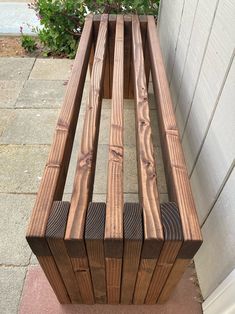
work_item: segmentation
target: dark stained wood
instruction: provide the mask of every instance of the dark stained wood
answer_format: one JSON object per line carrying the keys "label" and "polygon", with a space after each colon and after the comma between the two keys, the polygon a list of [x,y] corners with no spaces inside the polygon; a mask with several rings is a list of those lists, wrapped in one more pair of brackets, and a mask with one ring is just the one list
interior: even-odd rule
{"label": "dark stained wood", "polygon": [[53,204],[51,212],[48,221],[46,232],[46,237],[48,244],[64,282],[66,288],[72,302],[73,303],[81,303],[81,296],[78,284],[75,278],[75,274],[73,270],[71,262],[66,249],[64,241],[64,237],[70,204],[69,202],[56,201]]}
{"label": "dark stained wood", "polygon": [[110,56],[109,47],[110,37],[110,33],[109,28],[110,30],[109,24],[108,22],[108,26],[107,41],[108,41],[107,44],[105,60],[104,80],[103,83],[103,98],[108,99],[110,98],[110,90],[109,86],[110,82],[110,73],[109,69],[110,65]]}
{"label": "dark stained wood", "polygon": [[[167,181],[170,193],[170,200],[175,201],[179,209],[182,223],[182,227],[184,238],[182,249],[184,252],[184,243],[191,242],[194,246],[194,241],[198,244],[202,242],[202,238],[196,210],[189,181],[185,162],[173,108],[168,84],[162,58],[161,51],[156,31],[155,22],[153,16],[148,16],[148,41],[150,56],[151,71],[152,75],[155,96],[158,104],[157,106],[164,158],[165,166],[167,177]],[[198,248],[197,244],[194,255]]]}
{"label": "dark stained wood", "polygon": [[121,296],[121,304],[131,304],[132,302],[136,280],[139,264],[142,246],[143,238],[142,209],[139,204],[133,203],[125,203],[124,208],[124,244],[123,267],[122,279]]}
{"label": "dark stained wood", "polygon": [[61,200],[64,188],[73,142],[82,96],[89,58],[91,48],[92,32],[92,16],[89,15],[86,20],[71,75],[66,92],[64,101],[58,121],[53,141],[51,146],[51,150],[43,176],[32,213],[26,236],[28,242],[32,250],[36,255],[58,299],[62,303],[69,303],[70,301],[62,279],[59,272],[45,238],[45,233],[48,219],[51,209],[54,200]]}
{"label": "dark stained wood", "polygon": [[91,76],[92,70],[94,59],[96,45],[98,34],[100,22],[100,15],[94,15],[93,18],[93,32],[92,45],[91,50],[89,64],[90,74]]}
{"label": "dark stained wood", "polygon": [[[26,236],[33,252],[39,255],[47,255],[49,251],[44,237],[48,219],[51,209],[54,200],[60,200],[62,197],[67,171],[68,161],[70,157],[73,143],[74,134],[80,107],[83,90],[86,74],[91,46],[92,32],[92,16],[89,16],[86,20],[80,42],[79,48],[75,60],[71,75],[66,92],[64,101],[58,121],[50,153],[40,186],[31,218]],[[64,164],[65,159],[67,161],[66,168]],[[40,244],[41,240],[43,244]]]}
{"label": "dark stained wood", "polygon": [[78,258],[76,257],[70,257],[71,261],[75,275],[76,278],[79,285],[80,293],[81,293],[82,301],[85,304],[94,304],[95,302],[93,290],[93,288],[87,256],[86,256]]}
{"label": "dark stained wood", "polygon": [[144,57],[145,69],[146,80],[147,88],[149,84],[150,68],[149,55],[147,41],[147,15],[140,15],[139,18],[140,22],[141,32],[142,41]]}
{"label": "dark stained wood", "polygon": [[134,86],[136,109],[136,129],[137,151],[139,178],[140,202],[143,207],[144,235],[144,242],[142,256],[144,258],[158,257],[163,239],[163,232],[161,223],[159,198],[157,186],[156,175],[155,161],[153,149],[151,128],[150,124],[148,96],[144,68],[144,64],[140,26],[138,16],[133,16],[132,21],[132,41],[134,65]]}
{"label": "dark stained wood", "polygon": [[[56,127],[55,134],[29,225],[26,238],[37,257],[60,303],[152,304],[165,302],[178,282],[186,268],[202,243],[202,238],[175,117],[153,17],[132,15],[128,16],[103,14],[94,16],[88,15],[84,27],[74,65],[62,108]],[[124,205],[123,170],[124,148],[124,116],[123,100],[125,98],[135,98],[136,141],[139,189],[139,204],[128,203]],[[112,97],[109,147],[107,196],[106,203],[92,203],[92,198],[96,164],[102,101],[103,96],[107,98]],[[170,202],[159,205],[155,162],[149,114],[148,85],[150,67],[152,75],[154,91],[156,99],[165,171]],[[90,62],[91,80],[75,176],[71,203],[62,201],[67,174],[87,71]]]}
{"label": "dark stained wood", "polygon": [[113,77],[114,59],[115,41],[116,34],[117,16],[114,14],[110,14],[109,17],[109,94],[110,98],[112,98],[113,82]]}
{"label": "dark stained wood", "polygon": [[92,279],[95,301],[97,303],[105,304],[107,302],[106,291],[105,267],[104,248],[104,233],[105,219],[105,215],[106,203],[90,203],[88,208],[86,221],[85,236],[85,240],[90,269]]}
{"label": "dark stained wood", "polygon": [[[117,258],[107,257],[105,258],[106,268],[106,274],[107,290],[108,304],[119,304],[120,300],[120,294],[121,278],[120,274],[122,271],[122,258]],[[113,245],[115,246],[115,242]]]}
{"label": "dark stained wood", "polygon": [[[148,96],[145,73],[144,60],[140,27],[138,16],[132,16],[132,58],[135,60],[133,69],[134,89],[136,108],[136,131],[137,153],[139,184],[139,191],[140,203],[143,208],[144,240],[141,256],[140,267],[138,273],[136,285],[135,300],[139,302],[143,303],[144,299],[143,291],[147,291],[156,263],[160,253],[161,247],[163,243],[163,233],[160,215],[160,208],[156,177],[156,172],[154,155],[150,122]],[[152,259],[153,261],[147,263],[145,259]]]}
{"label": "dark stained wood", "polygon": [[[106,268],[107,274],[112,268],[112,259],[110,266],[108,262],[110,257],[119,259],[122,257],[123,243],[123,207],[124,203],[123,198],[123,164],[124,144],[123,139],[124,135],[123,114],[123,89],[124,85],[123,80],[124,52],[124,23],[123,16],[119,15],[117,17],[115,41],[115,46],[113,70],[113,89],[112,93],[111,116],[109,148],[108,168],[107,201],[105,228],[105,249],[106,263]],[[109,293],[109,289],[112,289],[111,282],[107,282],[108,298],[113,293]],[[119,295],[117,301],[112,300],[112,303],[119,303]],[[117,274],[121,279],[121,271]]]}
{"label": "dark stained wood", "polygon": [[[108,15],[102,15],[100,25],[95,54],[94,62],[93,66],[89,96],[84,122],[81,144],[78,159],[71,202],[70,212],[69,214],[65,238],[67,241],[71,241],[72,245],[79,246],[83,239],[86,212],[92,196],[96,158],[96,154],[98,142],[99,127],[101,110],[101,103],[102,101],[101,92],[104,74],[104,66],[107,38]],[[70,251],[70,246],[68,242],[68,248]]]}
{"label": "dark stained wood", "polygon": [[67,304],[71,303],[71,301],[69,297],[63,281],[60,274],[53,257],[51,256],[37,256],[38,261],[46,276],[58,300],[61,304]]}
{"label": "dark stained wood", "polygon": [[187,268],[191,261],[191,259],[183,259],[177,258],[170,273],[166,283],[164,286],[157,303],[165,303],[169,298],[172,292],[182,277],[182,275],[185,271],[186,267]]}
{"label": "dark stained wood", "polygon": [[144,304],[145,299],[154,270],[156,266],[157,259],[156,258],[152,259],[145,258],[141,258],[138,273],[133,300],[133,304]]}
{"label": "dark stained wood", "polygon": [[[125,15],[124,18],[124,98],[127,99],[129,98],[129,91],[130,89],[133,90],[133,87],[129,87],[134,83],[131,81],[131,43],[132,45],[131,40],[132,35],[131,32],[131,25],[132,19],[131,15]],[[132,97],[130,98],[133,98],[133,94]]]}
{"label": "dark stained wood", "polygon": [[[101,109],[102,99],[102,91],[104,74],[105,56],[107,46],[108,14],[103,14],[101,18],[95,53],[90,85],[90,89],[84,122],[80,150],[79,152],[72,196],[71,199],[71,204],[65,236],[66,244],[69,256],[73,258],[73,262],[75,266],[81,264],[85,267],[85,271],[77,271],[78,280],[80,283],[84,280],[87,288],[90,290],[86,292],[86,296],[89,297],[93,295],[92,283],[90,279],[89,269],[84,240],[85,220],[88,206],[92,199],[96,160]],[[85,303],[94,303],[94,298],[86,299]]]}
{"label": "dark stained wood", "polygon": [[164,286],[175,261],[183,241],[183,237],[180,216],[177,207],[175,203],[168,202],[161,204],[161,213],[165,240],[155,269],[151,281],[145,301],[145,304],[155,304]]}

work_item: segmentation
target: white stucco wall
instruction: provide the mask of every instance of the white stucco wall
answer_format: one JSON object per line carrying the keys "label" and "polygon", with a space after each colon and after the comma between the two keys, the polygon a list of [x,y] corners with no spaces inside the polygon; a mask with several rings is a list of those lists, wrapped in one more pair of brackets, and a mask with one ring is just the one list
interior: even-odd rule
{"label": "white stucco wall", "polygon": [[162,0],[158,24],[159,36],[169,83],[186,160],[204,238],[204,243],[195,258],[195,262],[203,297],[207,298],[235,267],[235,124],[235,0]]}

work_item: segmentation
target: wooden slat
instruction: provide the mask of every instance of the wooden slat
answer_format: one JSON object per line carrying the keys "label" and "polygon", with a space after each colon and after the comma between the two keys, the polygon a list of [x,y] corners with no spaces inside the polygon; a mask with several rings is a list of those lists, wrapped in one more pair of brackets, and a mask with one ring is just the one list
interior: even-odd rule
{"label": "wooden slat", "polygon": [[70,158],[72,149],[73,141],[79,113],[83,90],[90,53],[92,36],[92,15],[89,15],[86,19],[78,50],[66,92],[65,97],[57,125],[53,141],[51,147],[51,152],[48,159],[32,213],[26,236],[28,242],[32,250],[37,256],[43,269],[53,288],[60,302],[65,303],[70,302],[62,279],[52,256],[45,237],[45,233],[48,219],[51,209],[54,200],[61,200],[63,192]]}
{"label": "wooden slat", "polygon": [[81,303],[81,296],[78,284],[76,280],[75,276],[69,256],[68,256],[64,241],[64,237],[70,204],[69,202],[56,201],[53,204],[51,212],[48,221],[46,232],[46,237],[48,244],[64,282],[66,288],[72,302],[73,303]]}
{"label": "wooden slat", "polygon": [[[108,304],[119,304],[120,300],[120,295],[121,277],[120,275],[122,271],[122,258],[117,258],[107,257],[105,258],[106,266],[106,276],[107,288]],[[114,252],[115,250],[115,241],[114,243]]]}
{"label": "wooden slat", "polygon": [[110,98],[110,90],[109,86],[110,82],[110,74],[109,70],[110,64],[110,54],[109,49],[110,35],[109,31],[110,27],[108,22],[108,28],[107,41],[107,46],[105,60],[104,78],[103,85],[103,98],[108,99]]}
{"label": "wooden slat", "polygon": [[63,281],[61,278],[60,274],[57,267],[53,257],[51,256],[37,256],[38,261],[46,276],[58,300],[61,304],[67,304],[71,303],[71,301],[69,297]]}
{"label": "wooden slat", "polygon": [[70,257],[71,261],[79,287],[82,299],[82,303],[87,304],[94,304],[95,302],[94,296],[93,289],[90,272],[87,256],[86,256],[78,258],[76,257]]}
{"label": "wooden slat", "polygon": [[[163,241],[163,232],[161,223],[159,197],[157,187],[155,161],[154,157],[152,139],[149,112],[149,107],[145,73],[144,61],[141,36],[140,27],[138,16],[132,16],[132,52],[134,63],[134,88],[136,108],[136,128],[137,150],[138,166],[140,202],[143,208],[144,238],[140,267],[138,274],[136,286],[139,291],[143,290],[142,287],[148,287],[158,258]],[[146,263],[145,259],[153,259],[153,263]],[[151,268],[145,268],[148,264]],[[141,298],[136,295],[136,299]]]}
{"label": "wooden slat", "polygon": [[121,304],[131,304],[132,302],[136,280],[139,264],[142,246],[143,238],[142,213],[142,209],[139,204],[133,203],[126,203],[124,206],[124,244],[123,267],[122,279],[121,296]]}
{"label": "wooden slat", "polygon": [[[101,109],[102,99],[102,91],[104,74],[105,56],[107,45],[108,15],[104,13],[101,18],[92,72],[91,78],[89,95],[82,134],[80,150],[79,152],[72,196],[71,199],[71,204],[65,236],[66,244],[69,255],[73,258],[73,263],[79,264],[81,259],[85,269],[88,265],[88,263],[84,240],[85,219],[88,205],[92,198],[96,160],[96,159]],[[93,292],[92,285],[90,278],[89,269],[85,273],[87,276],[86,280],[89,291],[87,291],[87,296],[91,296]],[[76,275],[84,277],[83,271],[78,271]],[[86,303],[91,303],[95,300],[93,298],[89,300],[87,298]],[[85,278],[82,278],[78,280],[80,282]]]}
{"label": "wooden slat", "polygon": [[131,15],[125,15],[124,18],[124,64],[124,98],[127,99],[129,98],[129,89],[131,88],[130,85],[132,84],[131,77],[131,66],[130,68],[131,60],[131,36],[132,38],[131,29],[131,22],[132,20]]}
{"label": "wooden slat", "polygon": [[182,275],[185,271],[185,270],[190,263],[191,259],[185,259],[177,258],[167,280],[167,281],[161,292],[160,296],[158,300],[158,303],[162,303],[166,302],[169,298],[172,292],[178,283],[182,276]]}
{"label": "wooden slat", "polygon": [[[124,135],[123,116],[123,77],[124,55],[124,23],[123,16],[119,15],[117,17],[115,44],[113,77],[113,84],[111,112],[111,120],[109,146],[107,197],[107,202],[105,228],[105,245],[106,267],[107,274],[109,273],[112,267],[112,260],[109,258],[115,258],[119,259],[122,257],[123,237],[123,203],[124,205],[123,196],[123,164],[124,144],[123,139]],[[114,300],[110,300],[110,296],[114,294],[109,290],[112,289],[112,282],[107,281],[108,301],[110,303],[119,303],[119,296],[117,292],[118,299]],[[121,279],[121,271],[117,274]],[[110,260],[111,264],[109,265]]]}
{"label": "wooden slat", "polygon": [[[43,176],[32,214],[27,233],[27,239],[33,251],[37,254],[39,249],[42,256],[44,251],[43,247],[40,243],[42,241],[45,245],[45,253],[48,253],[47,245],[44,238],[47,222],[53,201],[61,199],[65,182],[67,170],[64,166],[64,160],[68,160],[71,154],[72,144],[81,102],[82,94],[85,80],[91,45],[92,33],[92,16],[89,16],[86,20],[80,42],[79,48],[75,60],[71,76],[68,85],[64,101],[58,121],[54,138],[51,147],[51,151],[49,157]],[[48,188],[44,188],[46,184]],[[39,243],[37,247],[37,242]]]}
{"label": "wooden slat", "polygon": [[175,201],[179,209],[182,222],[182,227],[184,238],[184,242],[181,249],[181,254],[186,258],[195,254],[202,242],[202,238],[196,210],[188,177],[186,166],[180,141],[175,117],[164,67],[159,43],[156,31],[154,18],[152,16],[148,16],[148,41],[150,56],[151,70],[155,95],[158,104],[157,106],[164,158],[165,167],[167,175],[167,182],[170,193],[170,200]]}
{"label": "wooden slat", "polygon": [[149,54],[147,42],[147,15],[140,15],[139,17],[141,30],[141,34],[142,40],[144,57],[145,67],[146,83],[148,88],[149,81],[150,69]]}
{"label": "wooden slat", "polygon": [[92,70],[94,59],[96,45],[98,34],[100,22],[100,15],[94,15],[93,18],[93,32],[92,45],[91,50],[89,64],[90,74],[91,76]]}
{"label": "wooden slat", "polygon": [[92,279],[95,301],[97,303],[105,304],[107,302],[106,291],[105,267],[104,248],[104,235],[105,217],[105,213],[106,203],[90,203],[88,208],[86,221],[85,236],[85,240],[90,269]]}
{"label": "wooden slat", "polygon": [[110,88],[109,93],[110,98],[112,98],[113,80],[114,61],[114,57],[115,45],[116,30],[117,16],[114,14],[110,14],[109,17],[109,90]]}
{"label": "wooden slat", "polygon": [[156,266],[157,259],[153,259],[141,258],[138,273],[133,300],[133,304],[144,304],[145,299],[151,280],[154,270]]}
{"label": "wooden slat", "polygon": [[164,243],[151,281],[145,301],[146,304],[155,304],[163,288],[169,274],[172,268],[183,241],[183,238],[181,224],[179,213],[177,207],[175,203],[168,202],[161,204],[161,213],[163,226],[164,236]]}

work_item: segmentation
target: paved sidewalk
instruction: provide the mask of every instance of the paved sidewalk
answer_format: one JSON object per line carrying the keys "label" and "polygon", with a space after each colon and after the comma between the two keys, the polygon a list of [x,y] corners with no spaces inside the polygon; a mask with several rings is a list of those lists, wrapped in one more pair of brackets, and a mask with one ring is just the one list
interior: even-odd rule
{"label": "paved sidewalk", "polygon": [[[6,314],[21,313],[21,314],[68,313],[165,313],[178,314],[189,313],[196,314],[201,313],[201,307],[198,301],[198,288],[193,284],[194,268],[190,267],[169,302],[163,306],[63,306],[59,305],[38,264],[36,259],[32,254],[25,240],[25,233],[40,181],[52,139],[53,132],[63,98],[73,61],[64,59],[5,58],[0,58],[0,205],[0,313]],[[125,101],[125,199],[129,201],[137,200],[138,189],[134,130],[135,126],[133,101]],[[110,116],[110,101],[104,100],[103,105],[100,132],[100,143],[97,158],[97,173],[95,178],[94,197],[95,202],[105,200],[106,186],[105,172],[108,153],[108,135]],[[156,122],[156,112],[152,94],[150,94],[151,102],[151,115],[153,123],[153,136],[155,151],[158,156],[158,181],[162,200],[167,200],[167,194],[158,133]],[[65,189],[65,199],[69,199],[72,189],[78,147],[82,126],[79,119],[73,154]],[[85,107],[89,84],[89,80],[87,77],[81,111],[81,119],[84,115]]]}
{"label": "paved sidewalk", "polygon": [[28,8],[28,3],[31,1],[20,1],[20,0],[12,2],[4,1],[0,0],[0,36],[13,35],[20,35],[20,26],[22,26],[24,34],[29,34],[36,35],[31,31],[32,27],[40,27],[40,22],[36,15],[34,10]]}

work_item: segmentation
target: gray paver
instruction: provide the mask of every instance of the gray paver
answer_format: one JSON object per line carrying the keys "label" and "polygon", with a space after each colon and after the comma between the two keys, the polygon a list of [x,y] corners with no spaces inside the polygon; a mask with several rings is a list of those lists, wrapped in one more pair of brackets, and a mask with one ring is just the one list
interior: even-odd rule
{"label": "gray paver", "polygon": [[5,109],[1,109],[0,112],[0,137],[4,131],[8,126],[11,122],[14,117],[14,112],[12,110],[8,109],[4,110]]}
{"label": "gray paver", "polygon": [[73,61],[74,60],[62,59],[37,59],[34,66],[29,78],[31,79],[42,80],[68,80],[71,72]]}
{"label": "gray paver", "polygon": [[49,148],[48,146],[40,145],[31,146],[29,145],[0,145],[0,192],[10,193],[36,193],[40,182],[46,160],[48,156]]}
{"label": "gray paver", "polygon": [[66,87],[63,81],[49,81],[41,80],[43,81],[37,80],[27,80],[17,100],[15,107],[18,108],[56,108],[60,107],[63,101],[64,96]]}
{"label": "gray paver", "polygon": [[35,195],[28,195],[6,194],[1,194],[0,201],[0,209],[1,207],[0,216],[1,225],[0,232],[0,252],[1,250],[0,259],[0,264],[9,265],[28,265],[31,253],[30,249],[26,241],[25,236],[26,230],[28,223],[29,218],[35,199]]}
{"label": "gray paver", "polygon": [[0,138],[0,143],[3,144],[49,144],[51,143],[58,115],[58,110],[54,109],[17,109],[14,113],[14,118],[5,130]]}
{"label": "gray paver", "polygon": [[1,297],[0,306],[0,313],[7,314],[16,314],[21,295],[22,288],[24,279],[25,278],[26,268],[24,267],[2,267],[1,265],[0,270],[0,293]]}
{"label": "gray paver", "polygon": [[[9,80],[0,80],[0,108],[14,108],[17,98],[23,86],[23,83],[25,83],[21,81]],[[1,73],[1,69],[0,71]]]}
{"label": "gray paver", "polygon": [[34,58],[16,58],[10,57],[12,58],[5,57],[1,57],[0,60],[0,80],[18,80],[22,82],[27,79],[29,75],[35,60]]}

